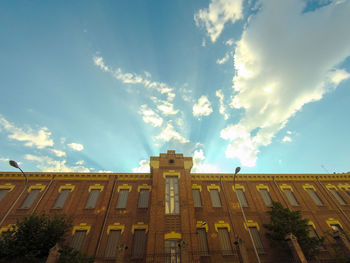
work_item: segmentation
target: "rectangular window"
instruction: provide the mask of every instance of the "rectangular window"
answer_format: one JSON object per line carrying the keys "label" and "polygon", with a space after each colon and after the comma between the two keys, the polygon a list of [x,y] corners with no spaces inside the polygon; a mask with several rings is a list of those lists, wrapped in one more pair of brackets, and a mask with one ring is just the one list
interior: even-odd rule
{"label": "rectangular window", "polygon": [[240,202],[240,205],[243,207],[248,207],[248,203],[244,192],[243,189],[236,189],[238,198]]}
{"label": "rectangular window", "polygon": [[176,239],[168,239],[170,240],[165,240],[165,263],[180,263],[181,261],[181,251],[180,240]]}
{"label": "rectangular window", "polygon": [[211,189],[210,191],[210,195],[213,208],[214,207],[221,207],[222,205],[221,206],[221,201],[219,193],[220,192],[216,189]]}
{"label": "rectangular window", "polygon": [[350,198],[350,190],[348,189],[342,188],[343,192],[347,195],[348,198]]}
{"label": "rectangular window", "polygon": [[308,236],[314,238],[315,238],[319,240],[320,239],[316,231],[312,225],[308,225],[308,231],[309,229],[308,234]]}
{"label": "rectangular window", "polygon": [[192,189],[193,198],[194,202],[194,207],[202,207],[201,197],[200,193],[200,189]]}
{"label": "rectangular window", "polygon": [[97,203],[100,192],[100,190],[98,189],[92,189],[91,191],[85,207],[86,208],[95,208]]}
{"label": "rectangular window", "polygon": [[70,189],[66,189],[62,190],[57,199],[53,207],[55,209],[61,209],[63,208],[65,203],[68,198],[69,195],[71,191]]}
{"label": "rectangular window", "polygon": [[344,231],[340,225],[338,224],[332,224],[330,225],[333,230],[333,231],[337,231],[344,232]]}
{"label": "rectangular window", "polygon": [[135,258],[143,258],[144,256],[146,241],[146,230],[144,229],[135,229],[133,238],[132,253],[132,257]]}
{"label": "rectangular window", "polygon": [[121,234],[121,230],[110,230],[109,234],[108,235],[107,243],[104,256],[108,258],[114,258],[117,256],[118,248],[119,243]]}
{"label": "rectangular window", "polygon": [[178,178],[176,177],[166,177],[165,188],[165,212],[166,214],[175,215],[179,214],[180,207],[179,202],[179,195]]}
{"label": "rectangular window", "polygon": [[315,204],[319,206],[323,206],[324,205],[322,201],[318,195],[313,188],[306,188],[306,190],[308,193],[310,197],[311,197]]}
{"label": "rectangular window", "polygon": [[70,244],[70,247],[79,251],[80,251],[83,246],[83,245],[85,241],[87,230],[78,230],[75,232]]}
{"label": "rectangular window", "polygon": [[127,189],[121,189],[119,193],[117,202],[116,207],[117,208],[126,208],[128,199],[129,190]]}
{"label": "rectangular window", "polygon": [[149,201],[150,191],[149,189],[141,189],[139,194],[138,207],[139,208],[148,208]]}
{"label": "rectangular window", "polygon": [[207,237],[206,229],[204,228],[198,228],[197,230],[198,236],[199,248],[199,252],[201,256],[205,256],[209,255],[209,253]]}
{"label": "rectangular window", "polygon": [[232,244],[231,246],[231,241],[228,230],[227,228],[218,228],[218,235],[221,247],[222,254],[225,255],[232,255],[233,253]]}
{"label": "rectangular window", "polygon": [[6,196],[9,191],[9,189],[0,189],[0,203],[5,196]]}
{"label": "rectangular window", "polygon": [[270,195],[267,189],[260,189],[260,193],[264,202],[267,207],[271,207],[272,205],[272,200]]}
{"label": "rectangular window", "polygon": [[332,193],[332,194],[337,200],[341,205],[346,205],[347,203],[345,201],[339,194],[336,190],[337,189],[332,188],[328,190]]}
{"label": "rectangular window", "polygon": [[253,239],[253,241],[258,253],[264,253],[264,249],[262,241],[260,237],[259,231],[258,231],[257,227],[249,227],[250,232]]}
{"label": "rectangular window", "polygon": [[289,202],[292,206],[298,206],[299,204],[294,194],[291,190],[292,189],[283,189],[284,192]]}
{"label": "rectangular window", "polygon": [[26,198],[22,204],[20,208],[25,209],[29,209],[32,205],[36,199],[40,192],[40,189],[35,189],[31,190],[28,194]]}

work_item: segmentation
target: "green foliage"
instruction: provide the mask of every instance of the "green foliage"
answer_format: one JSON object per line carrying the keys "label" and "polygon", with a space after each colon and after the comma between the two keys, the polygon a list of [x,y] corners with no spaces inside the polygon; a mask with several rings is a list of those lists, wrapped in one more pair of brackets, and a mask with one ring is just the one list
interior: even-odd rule
{"label": "green foliage", "polygon": [[22,220],[17,222],[16,227],[0,236],[0,263],[45,263],[51,248],[57,243],[64,248],[60,258],[60,263],[92,263],[93,259],[88,257],[82,253],[66,246],[64,247],[65,237],[71,227],[71,219],[63,215],[59,215],[33,214],[33,215],[26,217]]}
{"label": "green foliage", "polygon": [[308,220],[303,218],[300,211],[292,211],[288,208],[284,208],[281,203],[277,202],[273,202],[272,210],[268,212],[270,216],[270,224],[265,224],[264,227],[268,230],[267,237],[270,241],[272,247],[276,248],[280,252],[287,254],[290,254],[290,250],[286,241],[285,240],[285,236],[290,233],[296,236],[299,244],[304,254],[307,259],[312,259],[319,253],[319,249],[322,244],[323,239],[319,240],[318,238],[312,237],[309,236]]}

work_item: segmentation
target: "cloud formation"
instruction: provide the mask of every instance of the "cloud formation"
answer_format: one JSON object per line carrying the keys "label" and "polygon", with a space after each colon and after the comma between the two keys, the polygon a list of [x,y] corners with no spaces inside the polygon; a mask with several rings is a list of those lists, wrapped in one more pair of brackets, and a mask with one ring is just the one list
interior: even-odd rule
{"label": "cloud formation", "polygon": [[236,124],[231,124],[221,131],[221,138],[231,141],[226,150],[226,156],[230,158],[239,158],[243,166],[255,166],[259,147],[268,145],[276,133],[284,127],[289,119],[307,103],[320,100],[326,92],[334,90],[340,82],[350,77],[349,73],[344,69],[337,68],[350,54],[350,34],[346,25],[350,24],[350,1],[333,3],[311,12],[304,12],[305,1],[287,0],[282,1],[276,0],[263,0],[259,12],[250,18],[241,38],[236,44],[234,60],[235,75],[233,79],[233,87],[235,94],[231,103],[232,108],[245,109],[245,116]]}
{"label": "cloud formation", "polygon": [[205,158],[204,153],[202,149],[198,149],[200,150],[195,150],[192,157],[193,159],[193,166],[191,170],[192,173],[216,173],[220,172],[220,170],[218,166],[205,162]]}
{"label": "cloud formation", "polygon": [[168,142],[172,140],[183,144],[189,142],[189,140],[183,137],[180,133],[175,130],[173,125],[169,122],[168,122],[165,128],[163,128],[159,135],[158,135],[154,137],[156,140],[160,140],[166,142]]}
{"label": "cloud formation", "polygon": [[163,121],[162,117],[159,116],[156,112],[151,109],[145,104],[143,105],[141,105],[139,112],[142,116],[143,119],[145,123],[149,123],[154,127],[159,127],[162,125]]}
{"label": "cloud formation", "polygon": [[139,163],[139,167],[135,168],[132,169],[133,173],[149,173],[150,171],[150,162],[146,160],[141,160]]}
{"label": "cloud formation", "polygon": [[226,23],[230,21],[233,23],[243,18],[243,0],[212,0],[207,9],[201,9],[193,16],[197,26],[203,26],[206,28],[207,32],[210,37],[212,42],[215,42],[223,30]]}
{"label": "cloud formation", "polygon": [[193,116],[198,118],[199,120],[201,116],[209,116],[213,111],[211,107],[211,104],[207,97],[207,96],[204,96],[204,95],[199,98],[197,103],[193,105]]}
{"label": "cloud formation", "polygon": [[224,101],[224,95],[222,91],[223,90],[217,90],[216,93],[216,95],[219,99],[219,110],[220,114],[222,114],[223,115],[225,120],[226,120],[230,117],[229,116],[226,112],[226,109]]}
{"label": "cloud formation", "polygon": [[68,146],[72,149],[76,151],[81,151],[85,148],[84,147],[82,144],[76,143],[73,142],[73,143],[68,144]]}

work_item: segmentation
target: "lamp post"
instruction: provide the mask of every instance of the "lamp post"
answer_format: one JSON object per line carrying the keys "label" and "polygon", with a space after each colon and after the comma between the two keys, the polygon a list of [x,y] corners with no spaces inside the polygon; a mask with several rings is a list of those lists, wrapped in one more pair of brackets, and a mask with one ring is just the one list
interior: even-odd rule
{"label": "lamp post", "polygon": [[15,201],[9,209],[5,215],[2,219],[0,223],[0,227],[1,226],[14,207],[25,191],[26,187],[27,187],[28,179],[26,175],[23,171],[19,166],[17,162],[13,160],[10,160],[9,162],[10,166],[14,167],[15,168],[19,169],[25,178],[25,183],[24,187],[22,191]]}
{"label": "lamp post", "polygon": [[241,169],[240,167],[236,167],[233,179],[233,184],[237,199],[243,216],[244,222],[246,226],[252,243],[254,250],[258,263],[260,263],[261,262],[255,244],[251,233],[248,224],[244,211],[243,206],[242,208],[241,202],[236,190],[236,177],[238,173],[239,173]]}

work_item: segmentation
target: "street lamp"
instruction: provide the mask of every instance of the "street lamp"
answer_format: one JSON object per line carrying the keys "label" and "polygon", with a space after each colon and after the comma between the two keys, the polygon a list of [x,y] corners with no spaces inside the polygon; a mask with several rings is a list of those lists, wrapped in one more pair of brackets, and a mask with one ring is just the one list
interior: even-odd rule
{"label": "street lamp", "polygon": [[241,204],[241,202],[236,190],[236,177],[238,173],[239,173],[241,169],[240,167],[236,167],[233,179],[233,183],[235,194],[236,192],[236,197],[238,201],[243,217],[244,221],[246,226],[252,243],[256,257],[259,263],[261,262],[255,245],[252,235],[249,228],[247,220],[245,215],[244,210]]}
{"label": "street lamp", "polygon": [[10,166],[11,166],[15,168],[19,169],[25,178],[25,183],[24,187],[22,191],[15,201],[9,209],[5,215],[2,219],[0,223],[0,227],[1,226],[14,207],[25,191],[26,187],[27,187],[28,179],[24,172],[23,171],[19,166],[17,162],[13,160],[10,160],[9,162]]}

